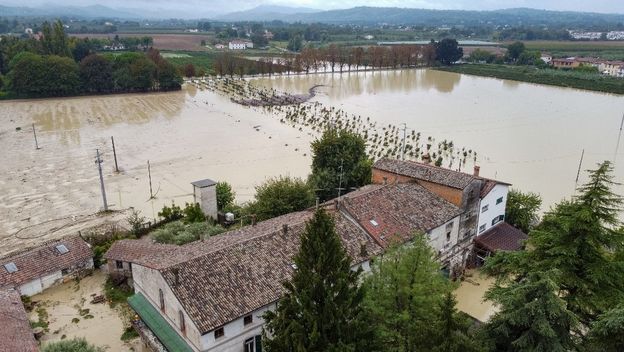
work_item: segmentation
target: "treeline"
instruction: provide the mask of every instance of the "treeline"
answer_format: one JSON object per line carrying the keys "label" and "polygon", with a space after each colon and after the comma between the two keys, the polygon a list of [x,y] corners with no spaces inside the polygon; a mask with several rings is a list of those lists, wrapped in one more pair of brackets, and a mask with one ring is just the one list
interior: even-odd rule
{"label": "treeline", "polygon": [[463,51],[455,39],[444,39],[439,42],[435,42],[425,45],[405,45],[358,47],[344,47],[332,44],[325,48],[316,48],[306,47],[298,54],[290,54],[275,58],[264,58],[254,61],[235,56],[228,52],[222,54],[214,61],[214,73],[220,76],[251,75],[270,75],[278,73],[284,73],[288,74],[305,72],[307,74],[311,72],[340,72],[390,68],[394,69],[433,65],[437,63],[449,65],[461,59],[463,55]]}
{"label": "treeline", "polygon": [[[175,66],[162,57],[158,51],[151,48],[145,52],[128,52],[118,55],[100,55],[95,52],[94,42],[87,39],[70,38],[65,34],[63,24],[58,21],[52,25],[44,22],[42,36],[39,40],[33,38],[23,39],[11,37],[2,37],[0,44],[0,84],[1,94],[10,97],[39,97],[66,96],[84,94],[123,92],[143,92],[153,90],[173,90],[181,88],[182,79]],[[135,43],[148,44],[149,40],[145,38],[135,38]]]}

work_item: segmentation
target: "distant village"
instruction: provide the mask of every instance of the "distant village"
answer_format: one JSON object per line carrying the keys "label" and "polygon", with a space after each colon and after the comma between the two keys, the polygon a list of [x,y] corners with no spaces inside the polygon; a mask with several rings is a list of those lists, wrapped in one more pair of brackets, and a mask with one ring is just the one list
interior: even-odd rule
{"label": "distant village", "polygon": [[[453,279],[462,279],[466,269],[480,267],[487,257],[498,251],[522,251],[526,234],[505,222],[505,211],[510,184],[479,176],[480,170],[476,165],[473,173],[465,173],[434,166],[429,163],[382,158],[374,164],[371,184],[310,209],[284,215],[180,246],[154,243],[144,239],[126,239],[115,242],[105,254],[106,264],[102,267],[110,276],[127,278],[135,292],[128,302],[138,317],[132,322],[144,344],[154,351],[261,351],[263,313],[274,309],[284,290],[282,283],[290,278],[296,269],[292,259],[298,249],[304,226],[318,207],[324,208],[335,221],[337,232],[355,268],[369,272],[373,261],[394,243],[407,245],[415,236],[425,236],[447,276]],[[0,346],[20,346],[20,351],[38,351],[36,337],[40,332],[32,330],[20,297],[35,295],[74,278],[83,276],[94,269],[93,251],[83,238],[77,234],[0,258]],[[195,198],[206,215],[217,219],[215,181],[204,180],[193,185]],[[467,311],[477,323],[488,319]]]}

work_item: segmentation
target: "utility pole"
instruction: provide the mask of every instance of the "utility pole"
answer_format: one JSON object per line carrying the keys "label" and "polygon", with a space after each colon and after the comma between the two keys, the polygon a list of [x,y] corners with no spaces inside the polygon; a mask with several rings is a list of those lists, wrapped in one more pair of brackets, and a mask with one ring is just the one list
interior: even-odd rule
{"label": "utility pole", "polygon": [[402,147],[401,156],[401,160],[405,160],[405,156],[406,138],[406,133],[407,127],[406,123],[403,123],[403,136]]}
{"label": "utility pole", "polygon": [[114,137],[112,135],[111,138],[112,146],[114,157],[115,166],[115,170],[118,174],[119,172],[117,159],[115,145],[114,141]]}
{"label": "utility pole", "polygon": [[38,146],[38,142],[35,128],[34,122],[32,125],[33,135],[34,133],[34,138],[36,146],[36,150],[38,150],[41,148]]}
{"label": "utility pole", "polygon": [[102,169],[101,165],[103,161],[100,157],[99,149],[96,149],[96,160],[95,162],[98,166],[101,190],[103,200],[104,210],[105,212],[108,211],[105,188],[104,183]]}
{"label": "utility pole", "polygon": [[154,199],[152,184],[151,173],[151,168],[149,160],[147,161],[148,169],[149,184],[150,190],[150,199]]}

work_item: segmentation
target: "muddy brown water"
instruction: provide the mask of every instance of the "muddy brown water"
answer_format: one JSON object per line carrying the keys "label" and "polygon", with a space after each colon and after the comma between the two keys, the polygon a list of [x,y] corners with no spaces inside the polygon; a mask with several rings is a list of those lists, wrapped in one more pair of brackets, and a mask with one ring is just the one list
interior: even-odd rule
{"label": "muddy brown water", "polygon": [[[321,85],[314,100],[363,116],[369,116],[373,121],[396,124],[407,123],[408,127],[426,136],[431,135],[439,141],[446,139],[453,141],[456,146],[476,150],[482,175],[511,183],[520,190],[541,193],[544,203],[544,210],[564,198],[570,198],[574,193],[576,176],[583,148],[585,152],[581,170],[595,167],[596,163],[605,160],[615,161],[615,179],[624,182],[624,137],[616,157],[615,151],[624,109],[624,96],[473,76],[423,69],[413,70],[286,76],[256,79],[254,83],[294,93],[304,93],[312,85]],[[586,173],[580,172],[579,185],[587,180]]]}
{"label": "muddy brown water", "polygon": [[[188,85],[180,92],[0,102],[0,174],[0,254],[18,246],[22,240],[12,235],[25,228],[29,242],[36,241],[38,225],[46,222],[56,229],[70,228],[71,223],[103,208],[94,151],[98,147],[103,155],[104,177],[109,204],[112,209],[138,208],[148,218],[155,218],[159,209],[173,201],[180,205],[192,201],[192,181],[206,178],[231,182],[237,194],[237,201],[243,202],[253,198],[254,187],[270,177],[281,175],[306,177],[310,166],[309,142],[314,138],[310,133],[287,126],[260,108],[249,108],[232,103],[229,98]],[[546,208],[558,200],[572,195],[581,151],[585,149],[583,168],[593,167],[600,160],[613,159],[624,105],[624,98],[619,96],[427,70],[400,70],[394,71],[306,75],[253,79],[254,84],[269,86],[293,94],[306,94],[311,86],[320,85],[313,100],[383,123],[407,123],[409,128],[437,138],[451,140],[457,145],[478,151],[482,175],[506,181],[523,190],[542,193]],[[115,173],[110,136],[115,137],[120,173]],[[624,156],[621,151],[616,158],[616,175],[622,181]],[[150,199],[147,164],[149,159],[151,166],[154,199]],[[41,149],[36,151],[31,126],[34,122]],[[54,219],[67,219],[57,225]],[[582,173],[580,183],[587,179]]]}

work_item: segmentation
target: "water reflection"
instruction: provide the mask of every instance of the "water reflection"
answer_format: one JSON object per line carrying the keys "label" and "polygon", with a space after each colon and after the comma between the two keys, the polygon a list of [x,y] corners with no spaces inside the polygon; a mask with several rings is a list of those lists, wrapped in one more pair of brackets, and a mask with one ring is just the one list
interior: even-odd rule
{"label": "water reflection", "polygon": [[399,93],[408,94],[412,92],[433,90],[440,93],[450,93],[459,85],[462,76],[457,74],[423,69],[374,71],[319,74],[286,76],[281,76],[269,78],[261,78],[254,80],[254,84],[269,85],[279,90],[298,93],[304,93],[313,85],[321,84],[330,88],[323,90],[331,99],[338,100],[364,94],[373,95],[381,93]]}

